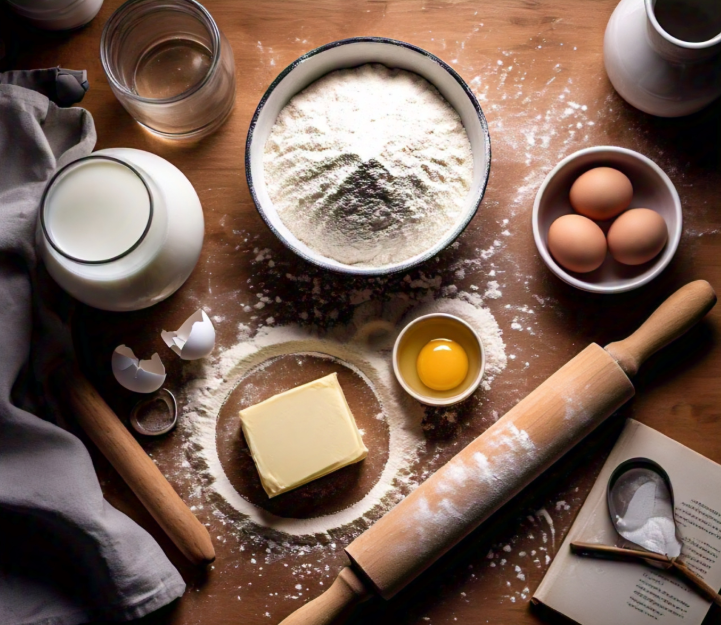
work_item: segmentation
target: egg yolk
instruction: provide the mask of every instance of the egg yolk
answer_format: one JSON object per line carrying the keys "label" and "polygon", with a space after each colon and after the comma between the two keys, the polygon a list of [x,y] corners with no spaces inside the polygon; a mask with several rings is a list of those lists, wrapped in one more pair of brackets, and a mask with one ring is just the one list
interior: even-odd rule
{"label": "egg yolk", "polygon": [[425,345],[419,353],[416,364],[417,372],[423,384],[432,389],[438,391],[450,390],[460,385],[466,377],[469,368],[468,357],[463,347],[455,341],[448,339],[434,339]]}

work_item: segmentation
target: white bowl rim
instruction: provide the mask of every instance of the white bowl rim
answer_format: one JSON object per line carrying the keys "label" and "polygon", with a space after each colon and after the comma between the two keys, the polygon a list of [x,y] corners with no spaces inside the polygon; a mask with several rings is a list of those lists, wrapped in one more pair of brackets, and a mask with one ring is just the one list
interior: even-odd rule
{"label": "white bowl rim", "polygon": [[[419,317],[407,323],[396,339],[393,347],[392,358],[393,371],[398,382],[408,394],[425,405],[439,407],[454,405],[466,399],[476,391],[483,378],[485,370],[485,352],[482,339],[469,323],[458,316],[446,313],[430,313]],[[472,334],[477,341],[481,354],[481,366],[478,374],[472,383],[462,393],[446,398],[435,398],[419,394],[410,387],[405,381],[399,370],[397,359],[398,353],[398,347],[402,338],[409,329],[420,322],[432,318],[448,318],[465,326]]]}
{"label": "white bowl rim", "polygon": [[[668,265],[676,253],[681,238],[683,221],[681,203],[677,190],[668,176],[656,163],[641,153],[629,149],[616,146],[593,146],[575,152],[561,160],[548,174],[539,188],[534,201],[532,216],[532,225],[535,244],[542,258],[551,271],[564,282],[581,290],[589,292],[606,294],[627,292],[639,288],[656,278]],[[640,161],[654,171],[661,179],[671,194],[678,224],[677,231],[673,238],[668,241],[667,247],[672,252],[665,255],[649,274],[625,284],[610,286],[589,283],[572,276],[557,264],[544,244],[540,230],[538,217],[541,199],[549,183],[564,166],[581,156],[603,152],[613,152],[628,155]]]}
{"label": "white bowl rim", "polygon": [[[491,143],[487,120],[475,95],[460,75],[449,65],[428,51],[409,43],[389,38],[373,36],[360,36],[334,41],[316,48],[304,54],[289,65],[275,78],[262,97],[250,123],[246,141],[245,160],[246,180],[256,209],[267,226],[286,247],[308,262],[337,273],[364,276],[378,276],[402,272],[417,266],[430,259],[447,247],[457,239],[477,213],[486,191],[490,174],[491,160]],[[331,49],[355,43],[378,43],[403,47],[425,56],[443,68],[461,87],[469,99],[478,118],[485,141],[485,169],[482,182],[473,209],[467,212],[452,230],[448,231],[437,243],[424,252],[402,262],[378,267],[345,265],[341,268],[334,264],[326,263],[326,257],[319,254],[311,255],[288,240],[278,231],[261,206],[251,174],[251,146],[257,121],[269,97],[282,80],[300,64],[307,59]]]}

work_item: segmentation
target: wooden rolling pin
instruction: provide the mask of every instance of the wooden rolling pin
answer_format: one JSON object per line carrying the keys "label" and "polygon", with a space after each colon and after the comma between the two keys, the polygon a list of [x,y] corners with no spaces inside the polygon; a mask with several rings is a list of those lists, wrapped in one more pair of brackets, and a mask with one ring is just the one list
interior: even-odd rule
{"label": "wooden rolling pin", "polygon": [[635,391],[629,378],[649,356],[684,333],[704,316],[716,303],[716,295],[707,281],[697,281],[686,285],[665,301],[635,333],[623,341],[611,343],[605,350],[596,344],[591,344],[525,398],[345,549],[352,565],[345,568],[327,591],[286,618],[281,625],[330,625],[342,622],[354,605],[376,594],[386,599],[393,596],[537,477],[633,396]]}
{"label": "wooden rolling pin", "polygon": [[215,560],[215,553],[208,531],[187,507],[154,463],[95,389],[75,365],[65,365],[55,369],[51,375],[52,383],[79,424],[117,471],[157,522],[183,554],[194,564],[205,564]]}

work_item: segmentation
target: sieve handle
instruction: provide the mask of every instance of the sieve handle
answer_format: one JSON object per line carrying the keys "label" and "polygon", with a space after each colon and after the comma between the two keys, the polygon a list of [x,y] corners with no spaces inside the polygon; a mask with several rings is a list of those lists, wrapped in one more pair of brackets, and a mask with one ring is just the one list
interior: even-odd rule
{"label": "sieve handle", "polygon": [[616,559],[643,560],[650,560],[668,564],[670,560],[667,556],[645,551],[622,548],[600,544],[579,542],[572,542],[570,546],[573,553],[583,556],[598,556]]}
{"label": "sieve handle", "polygon": [[572,542],[570,546],[573,553],[584,556],[597,556],[615,559],[653,561],[662,563],[675,570],[693,584],[701,594],[721,607],[721,596],[709,585],[682,562],[675,558],[670,558],[664,555],[645,551],[622,548],[592,543]]}
{"label": "sieve handle", "polygon": [[720,607],[721,605],[721,595],[712,587],[708,584],[700,577],[690,569],[682,562],[675,560],[673,562],[673,568],[683,575],[696,586],[696,588],[710,600]]}

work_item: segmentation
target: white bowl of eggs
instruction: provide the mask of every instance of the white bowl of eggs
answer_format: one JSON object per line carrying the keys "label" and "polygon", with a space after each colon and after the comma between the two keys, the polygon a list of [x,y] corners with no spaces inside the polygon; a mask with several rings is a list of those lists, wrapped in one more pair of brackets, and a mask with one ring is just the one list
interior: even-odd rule
{"label": "white bowl of eggs", "polygon": [[651,281],[663,271],[677,250],[682,230],[682,214],[679,196],[671,180],[655,163],[643,155],[628,149],[610,146],[598,146],[579,151],[565,158],[549,173],[539,189],[533,206],[532,223],[535,242],[541,256],[546,264],[557,277],[576,288],[595,293],[619,293],[635,289]]}

